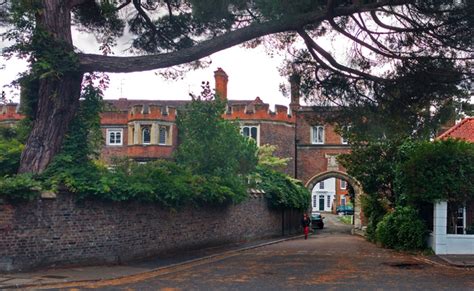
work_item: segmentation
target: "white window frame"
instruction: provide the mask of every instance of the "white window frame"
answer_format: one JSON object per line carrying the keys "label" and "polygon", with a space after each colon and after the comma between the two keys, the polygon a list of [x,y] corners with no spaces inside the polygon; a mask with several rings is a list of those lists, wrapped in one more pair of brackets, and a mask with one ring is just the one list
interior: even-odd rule
{"label": "white window frame", "polygon": [[341,144],[346,145],[348,144],[348,139],[347,139],[342,136],[341,137]]}
{"label": "white window frame", "polygon": [[324,182],[326,180],[324,180],[320,182],[319,183],[319,189],[325,189],[325,185]]}
{"label": "white window frame", "polygon": [[[106,131],[106,145],[109,146],[122,146],[123,144],[124,137],[123,136],[123,129],[119,128],[107,128]],[[110,136],[113,132],[116,136],[117,133],[120,133],[120,142],[117,142],[111,143],[111,139]],[[114,139],[116,139],[115,137]]]}
{"label": "white window frame", "polygon": [[[341,144],[346,145],[348,144],[348,139],[343,137],[341,134]],[[343,128],[343,132],[345,128],[346,130],[350,128],[350,126],[343,126],[342,130]]]}
{"label": "white window frame", "polygon": [[342,190],[346,190],[347,188],[347,181],[340,179],[340,189]]}
{"label": "white window frame", "polygon": [[[324,144],[325,142],[325,127],[322,125],[311,126],[311,140],[312,144]],[[321,130],[321,140],[317,140],[318,134]]]}
{"label": "white window frame", "polygon": [[[240,127],[240,131],[243,136],[245,136],[244,133],[244,128],[249,128],[249,133],[251,133],[251,129],[254,128],[256,128],[257,132],[255,141],[258,147],[259,145],[260,147],[260,125],[250,124],[242,124]],[[252,138],[253,139],[251,136],[247,136],[248,138]]]}

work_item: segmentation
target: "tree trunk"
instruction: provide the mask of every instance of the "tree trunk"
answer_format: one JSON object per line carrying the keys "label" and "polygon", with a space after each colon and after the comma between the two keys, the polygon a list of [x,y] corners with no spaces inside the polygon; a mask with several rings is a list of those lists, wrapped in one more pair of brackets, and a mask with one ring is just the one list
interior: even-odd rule
{"label": "tree trunk", "polygon": [[[68,126],[75,115],[79,105],[82,77],[82,73],[78,72],[59,72],[51,76],[39,78],[38,105],[31,132],[28,138],[24,149],[21,156],[19,172],[22,173],[28,172],[37,173],[44,171],[55,155],[60,151],[63,139],[67,131]],[[66,1],[58,0],[42,0],[43,8],[37,15],[37,26],[48,33],[50,37],[56,41],[66,44],[66,50],[72,52],[73,48],[70,28],[71,24],[70,8]]]}
{"label": "tree trunk", "polygon": [[80,89],[82,78],[81,74],[71,75],[60,77],[57,81],[50,78],[40,81],[38,108],[31,132],[28,138],[24,149],[21,156],[19,172],[22,173],[28,172],[37,173],[44,171],[55,155],[60,151],[63,139],[67,131],[68,126],[75,115],[79,104]]}

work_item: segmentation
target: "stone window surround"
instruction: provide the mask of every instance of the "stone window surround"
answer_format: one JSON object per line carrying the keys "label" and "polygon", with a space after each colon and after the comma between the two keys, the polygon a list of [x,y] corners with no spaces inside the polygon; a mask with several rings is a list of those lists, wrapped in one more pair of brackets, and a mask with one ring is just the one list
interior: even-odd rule
{"label": "stone window surround", "polygon": [[[129,132],[128,143],[130,145],[142,145],[146,146],[150,145],[171,146],[172,144],[172,140],[173,134],[172,136],[173,128],[174,124],[172,122],[158,121],[150,121],[134,121],[128,123],[128,128]],[[149,126],[151,130],[151,138],[150,143],[144,144],[142,142],[142,127]],[[165,126],[167,135],[166,136],[166,143],[160,143],[160,128],[164,128]]]}

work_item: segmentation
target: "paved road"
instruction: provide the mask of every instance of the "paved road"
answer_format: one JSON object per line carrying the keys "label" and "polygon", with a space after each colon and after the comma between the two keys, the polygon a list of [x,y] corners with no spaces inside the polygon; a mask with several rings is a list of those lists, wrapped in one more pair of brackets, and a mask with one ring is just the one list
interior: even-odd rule
{"label": "paved road", "polygon": [[474,290],[474,270],[427,264],[413,256],[379,248],[358,236],[350,235],[350,226],[340,224],[336,216],[326,215],[326,229],[318,230],[308,240],[298,239],[254,249],[192,265],[182,266],[175,269],[136,277],[110,281],[83,286],[81,288],[97,288],[107,290],[324,290],[331,289],[336,290],[355,289],[374,290],[438,290],[443,289],[466,290]]}

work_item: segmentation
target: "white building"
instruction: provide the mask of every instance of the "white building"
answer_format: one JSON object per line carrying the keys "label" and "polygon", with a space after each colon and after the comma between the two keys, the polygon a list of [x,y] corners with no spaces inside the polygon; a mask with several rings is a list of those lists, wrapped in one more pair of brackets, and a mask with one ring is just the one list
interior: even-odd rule
{"label": "white building", "polygon": [[312,212],[331,212],[333,204],[336,193],[336,178],[330,178],[316,184],[312,191]]}
{"label": "white building", "polygon": [[[433,229],[429,239],[429,244],[435,253],[439,255],[455,254],[460,255],[474,255],[474,201],[466,201],[463,203],[454,203],[446,201],[439,201],[434,204],[433,215]],[[449,129],[436,139],[457,138],[465,140],[474,144],[474,116],[463,120]]]}

